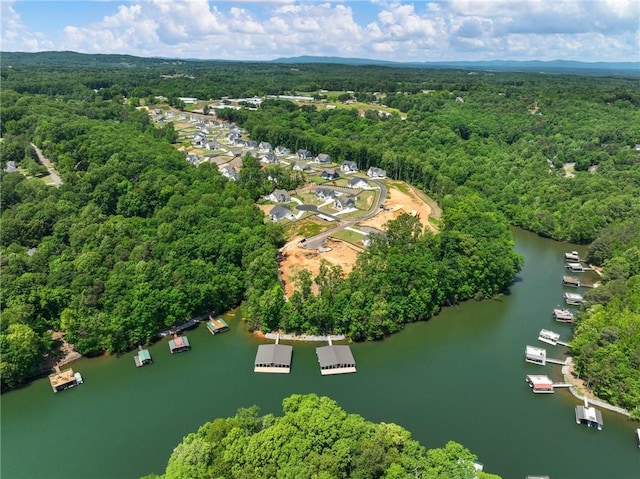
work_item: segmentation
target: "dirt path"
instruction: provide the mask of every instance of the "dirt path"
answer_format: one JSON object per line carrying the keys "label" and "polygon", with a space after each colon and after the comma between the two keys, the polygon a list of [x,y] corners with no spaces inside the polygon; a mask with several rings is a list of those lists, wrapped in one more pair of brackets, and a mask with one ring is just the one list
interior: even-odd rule
{"label": "dirt path", "polygon": [[35,150],[38,157],[40,163],[44,165],[47,169],[50,175],[51,180],[56,187],[58,187],[63,183],[62,180],[49,159],[44,156],[39,148],[35,144],[31,143],[31,145]]}

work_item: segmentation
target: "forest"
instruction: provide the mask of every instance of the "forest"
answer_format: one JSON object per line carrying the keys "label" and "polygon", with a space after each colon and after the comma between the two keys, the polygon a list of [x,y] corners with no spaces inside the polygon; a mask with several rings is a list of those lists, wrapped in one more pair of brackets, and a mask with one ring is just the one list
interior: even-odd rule
{"label": "forest", "polygon": [[373,423],[356,414],[347,413],[331,399],[313,394],[291,396],[283,400],[283,416],[259,415],[258,407],[240,409],[234,417],[216,419],[200,427],[197,432],[188,434],[174,450],[163,475],[149,474],[142,479],[201,479],[218,477],[233,478],[315,478],[324,479],[346,477],[357,479],[382,478],[395,479],[420,477],[426,479],[500,479],[497,475],[474,470],[475,455],[455,442],[448,442],[444,447],[427,450],[403,428],[393,423]]}
{"label": "forest", "polygon": [[[507,225],[519,226],[548,238],[590,244],[590,261],[604,267],[603,286],[589,293],[590,307],[581,313],[573,343],[580,373],[601,396],[632,409],[638,402],[638,231],[632,228],[640,216],[640,81],[633,75],[592,76],[368,66],[175,61],[53,52],[33,55],[3,53],[0,62],[2,189],[0,332],[2,389],[13,387],[38,371],[44,355],[54,354],[50,331],[62,331],[82,354],[123,351],[152,340],[158,330],[198,314],[229,309],[246,300],[252,328],[317,332],[338,331],[356,340],[377,339],[401,329],[404,323],[428,318],[442,306],[470,299],[491,297],[506,290],[520,266]],[[269,99],[256,111],[224,110],[218,114],[243,126],[256,141],[328,153],[337,161],[354,160],[362,170],[375,165],[427,192],[443,206],[444,216],[440,234],[423,233],[409,217],[400,217],[378,236],[348,277],[326,264],[317,277],[301,273],[292,301],[285,302],[278,279],[276,253],[285,233],[275,224],[266,224],[253,201],[263,192],[246,172],[238,183],[225,180],[212,165],[191,166],[171,144],[177,137],[171,123],[158,129],[136,105],[153,105],[161,95],[174,105],[182,95],[208,99],[274,94],[309,94],[319,99],[349,91],[348,97],[400,111],[389,116],[347,108],[330,109]],[[38,146],[54,163],[65,183],[59,188],[44,185],[32,144]],[[9,160],[27,174],[4,172]]]}

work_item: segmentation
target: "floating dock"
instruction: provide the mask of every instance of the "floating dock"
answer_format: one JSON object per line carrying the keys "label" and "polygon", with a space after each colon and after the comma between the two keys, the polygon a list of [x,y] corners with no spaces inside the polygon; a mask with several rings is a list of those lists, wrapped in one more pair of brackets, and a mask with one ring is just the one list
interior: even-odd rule
{"label": "floating dock", "polygon": [[576,262],[567,262],[566,264],[566,268],[570,270],[572,272],[580,272],[591,271],[591,268],[583,265],[582,263]]}
{"label": "floating dock", "polygon": [[146,365],[153,363],[150,353],[147,349],[144,349],[140,348],[138,354],[134,356],[134,362],[137,368]]}
{"label": "floating dock", "polygon": [[267,344],[259,346],[254,363],[254,372],[261,373],[268,373],[285,374],[290,373],[291,360],[292,356],[292,346],[279,344],[279,338],[277,338],[275,344]]}
{"label": "floating dock", "polygon": [[577,424],[585,424],[591,428],[596,428],[601,431],[603,426],[603,421],[601,412],[593,407],[588,405],[588,401],[587,398],[584,398],[584,405],[580,405],[576,406],[575,411],[575,415]]}
{"label": "floating dock", "polygon": [[562,282],[564,286],[573,287],[577,288],[581,286],[581,284],[578,278],[577,277],[569,276],[563,276],[563,278]]}
{"label": "floating dock", "polygon": [[533,346],[527,345],[525,351],[525,361],[531,363],[542,365],[546,365],[546,350],[543,348],[538,348]]}
{"label": "floating dock", "polygon": [[356,373],[355,361],[349,346],[347,345],[333,345],[329,337],[329,345],[316,348],[316,352],[322,375],[331,375],[351,373]]}
{"label": "floating dock", "polygon": [[554,393],[553,382],[548,376],[544,375],[526,375],[526,381],[534,393]]}
{"label": "floating dock", "polygon": [[169,347],[172,354],[186,351],[190,350],[190,345],[187,336],[179,336],[176,334],[174,334],[174,339],[169,341]]}
{"label": "floating dock", "polygon": [[560,340],[560,334],[546,329],[542,329],[539,334],[538,340],[554,346],[559,344],[563,346],[568,346],[568,343],[564,342]]}
{"label": "floating dock", "polygon": [[566,262],[580,262],[580,258],[578,252],[576,251],[572,251],[564,254]]}
{"label": "floating dock", "polygon": [[565,293],[564,295],[565,301],[567,304],[572,305],[581,305],[584,301],[584,299],[582,295],[575,293]]}
{"label": "floating dock", "polygon": [[229,327],[227,323],[222,318],[218,318],[210,317],[208,321],[206,322],[206,326],[210,333],[213,335],[224,332],[229,331]]}
{"label": "floating dock", "polygon": [[572,323],[574,318],[574,314],[570,310],[561,308],[556,308],[553,310],[553,314],[555,321],[559,322]]}
{"label": "floating dock", "polygon": [[71,388],[83,383],[83,379],[80,373],[76,372],[74,373],[73,369],[69,368],[65,370],[61,371],[59,367],[56,364],[55,369],[56,372],[49,375],[50,384],[54,393]]}

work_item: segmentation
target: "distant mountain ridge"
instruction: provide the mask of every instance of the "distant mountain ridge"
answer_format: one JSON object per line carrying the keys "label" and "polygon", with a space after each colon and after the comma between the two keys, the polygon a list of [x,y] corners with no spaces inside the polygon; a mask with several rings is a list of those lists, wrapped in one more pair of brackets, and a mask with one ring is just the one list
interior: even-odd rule
{"label": "distant mountain ridge", "polygon": [[554,60],[550,61],[534,60],[521,61],[513,60],[465,61],[436,61],[414,62],[400,62],[370,59],[323,56],[298,56],[296,57],[285,57],[274,59],[272,63],[296,64],[311,63],[320,63],[354,65],[372,65],[402,67],[443,68],[498,70],[557,71],[561,70],[572,71],[584,70],[597,71],[633,71],[640,73],[640,62],[586,62],[567,60]]}
{"label": "distant mountain ridge", "polygon": [[268,61],[230,60],[156,57],[140,57],[122,54],[87,54],[68,51],[49,51],[32,53],[20,52],[0,52],[0,62],[3,68],[16,65],[44,67],[51,65],[71,67],[94,67],[126,69],[139,67],[187,65],[185,64],[230,63],[295,64],[330,64],[350,66],[376,66],[400,68],[427,68],[496,71],[514,71],[564,73],[587,73],[600,74],[613,73],[636,74],[640,77],[640,62],[586,62],[563,60],[544,61],[536,60],[525,61],[505,60],[479,61],[450,61],[398,62],[382,60],[328,56],[309,56],[283,57]]}

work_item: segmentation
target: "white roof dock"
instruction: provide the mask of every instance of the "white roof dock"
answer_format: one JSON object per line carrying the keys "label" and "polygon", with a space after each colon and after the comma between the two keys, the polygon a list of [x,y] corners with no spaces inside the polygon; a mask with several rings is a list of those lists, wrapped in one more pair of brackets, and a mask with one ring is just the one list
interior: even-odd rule
{"label": "white roof dock", "polygon": [[320,366],[322,375],[330,375],[350,373],[356,373],[355,361],[349,346],[347,345],[330,345],[316,348],[316,352]]}
{"label": "white roof dock", "polygon": [[291,360],[292,356],[292,346],[288,345],[274,344],[265,344],[259,346],[254,363],[254,372],[265,373],[276,373],[285,374],[290,373]]}
{"label": "white roof dock", "polygon": [[565,293],[564,296],[565,300],[567,304],[579,305],[583,303],[584,300],[582,295],[575,293]]}
{"label": "white roof dock", "polygon": [[570,251],[572,252],[565,253],[565,260],[573,262],[577,262],[581,260],[577,251]]}
{"label": "white roof dock", "polygon": [[589,427],[593,427],[601,430],[603,425],[603,421],[601,412],[593,407],[588,406],[588,402],[585,397],[584,405],[580,405],[576,406],[575,411],[576,421],[578,424],[583,423],[587,424]]}
{"label": "white roof dock", "polygon": [[539,332],[538,340],[549,344],[554,345],[558,344],[558,341],[560,337],[560,334],[549,330],[543,329]]}
{"label": "white roof dock", "polygon": [[554,319],[559,322],[572,322],[574,317],[574,315],[570,310],[566,309],[559,308],[555,308],[553,311]]}
{"label": "white roof dock", "polygon": [[537,364],[545,365],[546,361],[546,350],[542,348],[538,348],[533,346],[527,345],[525,352],[525,361]]}

